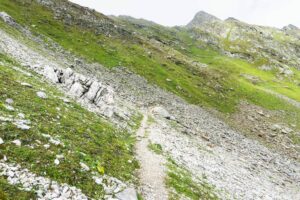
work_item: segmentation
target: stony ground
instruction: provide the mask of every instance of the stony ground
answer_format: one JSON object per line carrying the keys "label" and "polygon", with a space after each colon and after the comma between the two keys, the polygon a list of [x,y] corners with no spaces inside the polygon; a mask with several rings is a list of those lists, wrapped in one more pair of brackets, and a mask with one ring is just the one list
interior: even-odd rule
{"label": "stony ground", "polygon": [[[210,113],[200,107],[191,105],[177,97],[148,84],[144,79],[120,68],[110,71],[104,69],[99,65],[89,65],[81,61],[81,68],[69,69],[68,60],[59,55],[54,60],[55,54],[48,57],[47,50],[38,50],[25,44],[1,30],[0,50],[24,65],[42,75],[48,80],[53,83],[79,102],[85,107],[104,116],[115,123],[131,117],[136,111],[151,110],[149,114],[154,120],[146,128],[147,116],[142,122],[138,135],[144,136],[137,144],[137,156],[140,160],[141,169],[139,173],[141,178],[141,190],[144,195],[145,199],[157,199],[157,195],[162,195],[161,199],[167,199],[166,190],[175,190],[180,196],[180,192],[170,186],[164,185],[164,179],[168,176],[163,165],[169,157],[185,168],[195,177],[204,178],[211,185],[216,187],[217,193],[221,199],[270,199],[300,199],[300,163],[290,158],[270,150],[255,140],[249,139],[233,129]],[[158,156],[146,149],[149,139],[151,143],[160,144],[163,154]],[[90,68],[97,69],[97,73],[91,75],[85,70]],[[148,167],[154,165],[153,171]],[[132,195],[132,189],[127,193]],[[71,77],[70,85],[67,83]],[[101,94],[101,89],[106,91]],[[13,166],[9,164],[3,167]],[[157,189],[153,193],[152,189]],[[155,181],[155,172],[157,176]]]}

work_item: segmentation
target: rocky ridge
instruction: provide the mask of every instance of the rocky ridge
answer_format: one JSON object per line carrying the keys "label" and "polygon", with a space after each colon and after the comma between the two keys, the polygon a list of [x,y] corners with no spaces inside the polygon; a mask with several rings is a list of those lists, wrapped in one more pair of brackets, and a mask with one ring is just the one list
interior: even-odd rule
{"label": "rocky ridge", "polygon": [[189,28],[194,37],[200,40],[206,40],[208,44],[212,43],[215,47],[220,49],[223,53],[233,57],[237,57],[248,60],[252,62],[256,62],[260,60],[265,60],[265,65],[269,65],[271,68],[283,71],[288,76],[292,74],[291,68],[295,68],[299,69],[300,63],[299,56],[299,30],[297,27],[290,25],[282,29],[252,25],[240,21],[232,18],[230,18],[224,21],[215,19],[214,17],[208,17],[214,19],[208,23],[192,23],[199,18],[197,14],[191,22],[193,26],[189,24],[185,27]]}

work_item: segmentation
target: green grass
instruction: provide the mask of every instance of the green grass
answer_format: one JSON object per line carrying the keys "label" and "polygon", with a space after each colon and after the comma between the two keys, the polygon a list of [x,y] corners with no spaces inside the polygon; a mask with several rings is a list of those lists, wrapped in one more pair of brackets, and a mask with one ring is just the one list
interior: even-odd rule
{"label": "green grass", "polygon": [[162,146],[159,144],[153,143],[149,143],[148,146],[148,148],[157,154],[162,154],[163,152]]}
{"label": "green grass", "polygon": [[[236,111],[236,107],[241,100],[245,100],[269,109],[277,109],[284,110],[288,112],[294,112],[292,107],[285,105],[286,103],[264,91],[264,89],[269,89],[299,101],[300,99],[300,87],[293,82],[299,80],[300,72],[295,70],[296,75],[291,79],[277,80],[276,71],[264,72],[258,69],[259,65],[268,62],[262,58],[251,64],[239,59],[228,58],[213,50],[207,47],[202,48],[203,44],[200,41],[192,39],[186,30],[178,28],[164,28],[158,25],[149,25],[142,29],[138,29],[141,35],[151,38],[155,38],[167,44],[163,47],[159,48],[147,40],[115,34],[111,37],[108,37],[103,34],[95,35],[93,29],[81,28],[83,27],[75,25],[65,25],[61,20],[54,20],[52,11],[46,9],[33,1],[25,0],[3,0],[0,4],[0,9],[5,11],[15,18],[18,22],[27,26],[35,33],[44,35],[52,39],[68,50],[93,62],[98,62],[109,68],[121,65],[125,66],[136,73],[144,77],[150,82],[183,98],[193,104],[214,108],[225,113],[231,113]],[[252,85],[239,75],[243,73],[257,76],[263,81],[258,85]],[[200,69],[189,64],[183,60],[197,61],[208,64],[208,68]],[[178,62],[166,58],[169,52],[174,53]],[[136,30],[134,23],[125,23],[129,30]],[[248,44],[238,41],[237,43],[246,48]],[[31,27],[32,23],[37,26],[35,28]],[[165,81],[170,78],[173,81]],[[300,109],[296,109],[298,114]],[[147,54],[151,51],[151,55]]]}
{"label": "green grass", "polygon": [[215,188],[207,183],[204,178],[201,179],[192,177],[192,175],[185,169],[176,164],[173,160],[169,159],[168,168],[168,174],[166,182],[169,188],[170,188],[176,191],[176,193],[172,193],[171,195],[171,199],[180,199],[180,195],[182,195],[189,198],[193,200],[215,200],[219,199]]}
{"label": "green grass", "polygon": [[0,177],[0,199],[3,200],[26,200],[30,199],[34,200],[37,199],[35,194],[33,193],[35,192],[27,191],[23,191],[18,188],[18,186],[14,186],[10,184],[2,177]]}
{"label": "green grass", "polygon": [[[134,170],[139,166],[137,162],[134,158],[134,152],[133,147],[136,140],[128,132],[116,129],[108,123],[95,114],[87,111],[77,104],[72,102],[69,104],[65,103],[59,97],[63,95],[53,87],[40,81],[41,77],[29,77],[19,73],[10,67],[18,64],[8,60],[5,56],[0,55],[0,61],[7,62],[4,66],[0,64],[0,101],[2,106],[7,98],[11,98],[14,100],[13,107],[17,110],[13,111],[9,111],[0,105],[0,115],[16,117],[18,113],[24,113],[27,119],[31,121],[31,129],[26,131],[16,128],[16,126],[9,122],[0,124],[0,137],[6,142],[1,147],[0,155],[5,155],[9,158],[10,162],[20,163],[22,167],[27,168],[31,171],[41,176],[45,176],[62,183],[67,183],[82,189],[85,194],[92,198],[102,198],[103,194],[103,188],[94,183],[91,172],[96,172],[98,163],[105,168],[105,173],[125,181],[135,182]],[[48,141],[42,134],[48,134],[58,139],[66,145],[64,146],[56,146]],[[36,92],[42,89],[43,88],[48,95],[48,99],[41,99],[37,97]],[[91,168],[90,172],[82,172],[80,165],[80,161],[86,164]],[[62,154],[64,158],[58,166],[54,164],[55,156]],[[19,147],[9,142],[19,138],[22,142],[22,146]],[[34,88],[28,88],[21,85],[20,82],[26,82],[32,84]],[[42,145],[50,143],[50,148],[46,150]],[[33,144],[34,148],[30,148]]]}

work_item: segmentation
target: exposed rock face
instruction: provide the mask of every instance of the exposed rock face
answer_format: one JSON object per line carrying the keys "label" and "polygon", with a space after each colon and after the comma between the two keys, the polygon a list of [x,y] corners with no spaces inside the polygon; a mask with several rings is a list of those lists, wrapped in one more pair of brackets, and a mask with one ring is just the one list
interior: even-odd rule
{"label": "exposed rock face", "polygon": [[62,21],[66,25],[73,25],[75,24],[87,29],[94,28],[95,30],[95,34],[103,34],[107,36],[113,36],[119,34],[124,35],[122,36],[130,37],[131,33],[127,31],[123,28],[115,25],[112,20],[104,15],[97,13],[91,9],[82,7],[74,3],[65,0],[61,1],[49,0],[38,0],[39,3],[52,10],[54,14],[54,18]]}
{"label": "exposed rock face", "polygon": [[[19,51],[19,58],[24,66],[28,66],[44,76],[53,83],[58,84],[62,87],[67,91],[69,95],[75,97],[83,103],[95,106],[99,113],[107,117],[112,117],[115,112],[114,105],[114,92],[112,87],[103,84],[95,79],[87,77],[81,74],[76,73],[70,68],[64,68],[48,60],[42,56],[32,51],[26,47],[19,44],[19,46],[15,46],[12,48],[5,48],[6,53],[11,53],[14,51]],[[0,44],[0,45],[6,45],[3,43],[17,44],[17,43],[8,38],[6,38],[5,42]],[[40,92],[37,95],[41,96],[41,98],[46,98],[46,96]],[[29,53],[32,56],[28,56]]]}
{"label": "exposed rock face", "polygon": [[299,29],[297,26],[290,24],[284,27],[283,28],[284,31],[296,30],[300,30]]}
{"label": "exposed rock face", "polygon": [[221,20],[214,16],[207,13],[203,11],[201,11],[197,13],[193,19],[193,20],[186,26],[190,28],[194,27],[198,27],[206,23],[211,23],[217,21],[221,21]]}
{"label": "exposed rock face", "polygon": [[[228,56],[241,58],[253,62],[264,59],[267,65],[274,67],[275,69],[295,67],[295,68],[300,69],[300,60],[299,56],[300,50],[300,32],[298,28],[292,25],[287,26],[282,29],[253,25],[245,23],[233,18],[229,18],[224,21],[219,20],[214,17],[202,12],[199,13],[186,27],[190,29],[190,33],[197,39],[203,41],[209,45],[217,49]],[[290,71],[282,75],[286,76],[291,76]]]}

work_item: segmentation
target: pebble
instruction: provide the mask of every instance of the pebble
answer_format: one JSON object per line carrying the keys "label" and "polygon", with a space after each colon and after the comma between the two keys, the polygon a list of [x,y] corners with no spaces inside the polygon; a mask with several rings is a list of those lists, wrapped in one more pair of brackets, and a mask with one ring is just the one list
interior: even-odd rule
{"label": "pebble", "polygon": [[80,162],[80,165],[83,171],[88,171],[91,169],[84,163]]}
{"label": "pebble", "polygon": [[28,83],[24,82],[22,82],[21,85],[29,88],[32,88],[32,85]]}
{"label": "pebble", "polygon": [[18,146],[21,146],[21,141],[17,139],[17,140],[12,141],[12,143]]}
{"label": "pebble", "polygon": [[37,96],[43,99],[47,99],[48,98],[46,93],[42,91],[39,91],[35,94],[37,94]]}
{"label": "pebble", "polygon": [[19,118],[24,119],[25,117],[26,116],[22,113],[19,113],[18,116]]}
{"label": "pebble", "polygon": [[60,163],[59,159],[56,158],[54,161],[55,165],[59,165]]}
{"label": "pebble", "polygon": [[4,106],[7,110],[12,111],[16,110],[13,108],[15,107],[13,107],[10,105],[4,104]]}
{"label": "pebble", "polygon": [[3,144],[4,144],[4,142],[2,138],[0,136],[0,145]]}
{"label": "pebble", "polygon": [[11,105],[12,104],[14,103],[13,99],[9,98],[5,100],[6,103]]}
{"label": "pebble", "polygon": [[22,130],[29,130],[31,127],[27,124],[30,124],[30,121],[28,120],[17,120],[12,123],[17,126],[17,128],[21,129]]}

